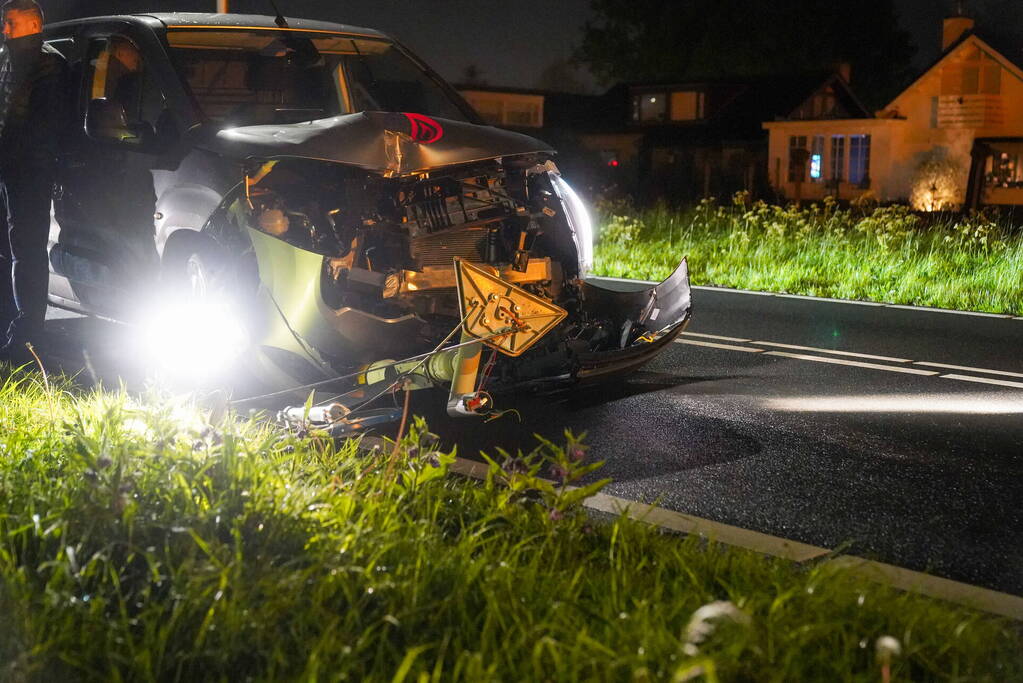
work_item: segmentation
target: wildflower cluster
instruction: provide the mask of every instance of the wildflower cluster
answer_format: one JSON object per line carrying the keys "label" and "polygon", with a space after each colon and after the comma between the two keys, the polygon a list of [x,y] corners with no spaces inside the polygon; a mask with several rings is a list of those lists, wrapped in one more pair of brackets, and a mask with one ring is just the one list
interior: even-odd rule
{"label": "wildflower cluster", "polygon": [[960,216],[920,214],[903,205],[880,204],[868,194],[844,207],[831,197],[800,205],[772,205],[740,192],[725,206],[707,198],[688,210],[674,210],[662,205],[645,210],[603,216],[604,233],[595,253],[595,275],[657,280],[669,275],[683,256],[688,258],[692,283],[697,284],[1000,313],[1023,314],[1023,298],[1019,297],[1019,264],[1023,259],[1023,234],[1004,218],[989,211]]}
{"label": "wildflower cluster", "polygon": [[583,522],[585,518],[581,503],[610,483],[609,479],[599,480],[576,488],[574,484],[603,466],[603,462],[586,462],[586,447],[582,442],[586,435],[577,436],[567,429],[564,434],[567,445],[563,447],[537,435],[540,445],[528,454],[519,453],[513,457],[499,448],[500,463],[486,455],[482,454],[489,464],[487,479],[488,490],[496,491],[499,509],[507,509],[517,506],[537,507],[552,522]]}

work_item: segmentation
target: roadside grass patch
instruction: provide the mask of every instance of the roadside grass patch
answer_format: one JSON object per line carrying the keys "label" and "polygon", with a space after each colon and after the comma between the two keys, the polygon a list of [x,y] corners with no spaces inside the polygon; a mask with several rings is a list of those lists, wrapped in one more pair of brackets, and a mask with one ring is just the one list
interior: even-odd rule
{"label": "roadside grass patch", "polygon": [[902,206],[879,206],[864,202],[842,210],[830,199],[802,206],[773,206],[760,202],[748,203],[748,197],[740,193],[727,208],[706,200],[692,209],[675,211],[662,206],[638,212],[621,203],[599,206],[599,230],[594,273],[603,276],[658,280],[668,276],[683,255],[688,256],[693,284],[964,310],[1023,315],[1023,233],[984,213],[958,218],[947,218],[926,227],[921,218]]}
{"label": "roadside grass patch", "polygon": [[[626,517],[599,524],[581,510],[580,499],[604,485],[599,481],[574,494],[540,480],[542,476],[575,483],[600,466],[572,434],[561,444],[540,441],[536,452],[511,456],[495,452],[484,484],[447,476],[454,455],[436,451],[437,440],[418,419],[398,450],[357,451],[355,442],[336,444],[315,434],[284,434],[256,420],[227,419],[213,424],[193,407],[156,394],[140,399],[121,392],[82,393],[63,383],[47,390],[35,375],[19,375],[0,384],[0,680],[313,680],[472,681],[499,680],[878,680],[886,656],[894,680],[1021,680],[1023,640],[1016,624],[857,579],[828,565],[802,567],[743,551],[664,534]],[[902,654],[891,655],[887,642],[884,635],[897,639]]]}

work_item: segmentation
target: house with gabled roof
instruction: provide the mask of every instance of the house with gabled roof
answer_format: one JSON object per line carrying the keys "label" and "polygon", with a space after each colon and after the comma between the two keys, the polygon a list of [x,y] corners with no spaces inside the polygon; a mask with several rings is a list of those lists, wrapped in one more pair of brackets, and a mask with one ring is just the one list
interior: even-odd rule
{"label": "house with gabled roof", "polygon": [[[726,197],[741,189],[761,196],[768,191],[768,140],[762,127],[764,118],[856,117],[867,118],[871,115],[853,94],[846,79],[848,66],[843,65],[836,69],[803,73],[709,82],[629,85],[626,128],[621,135],[633,135],[640,190],[647,191],[647,197],[667,196],[676,201],[711,196]],[[583,138],[592,145],[601,139],[591,132]]]}
{"label": "house with gabled roof", "polygon": [[[850,200],[868,192],[880,200],[908,200],[917,208],[931,211],[963,204],[975,139],[1023,137],[1023,71],[1019,66],[1020,45],[1013,51],[999,50],[974,31],[974,21],[960,11],[944,20],[942,54],[889,104],[869,118],[817,117],[806,119],[785,118],[762,123],[769,134],[769,169],[771,186],[789,199],[814,199],[829,195]],[[1009,176],[1023,188],[1023,171],[1019,154],[1010,153],[988,159],[986,177],[1000,182]]]}
{"label": "house with gabled roof", "polygon": [[674,201],[694,200],[706,196],[726,197],[742,189],[761,197],[770,190],[767,177],[768,138],[761,124],[765,118],[805,119],[814,117],[865,118],[872,117],[849,88],[847,66],[799,74],[689,82],[621,83],[600,95],[574,95],[547,91],[483,86],[459,86],[461,93],[489,122],[538,136],[560,149],[559,164],[566,163],[594,189],[614,184],[642,201],[666,197]]}

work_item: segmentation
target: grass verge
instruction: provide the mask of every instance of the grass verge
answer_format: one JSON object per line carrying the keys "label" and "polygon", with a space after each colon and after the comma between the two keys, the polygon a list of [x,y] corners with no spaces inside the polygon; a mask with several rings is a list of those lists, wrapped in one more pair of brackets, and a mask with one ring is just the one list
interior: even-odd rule
{"label": "grass verge", "polygon": [[570,434],[563,446],[542,442],[533,454],[495,457],[484,485],[445,476],[453,455],[435,451],[435,438],[419,420],[394,455],[389,449],[358,453],[353,442],[337,445],[314,434],[285,435],[255,421],[209,422],[191,407],[154,396],[141,401],[120,393],[78,393],[65,386],[47,390],[31,375],[0,386],[0,680],[389,680],[393,681],[506,680],[878,680],[887,662],[894,680],[1021,680],[1023,673],[1019,625],[859,580],[826,566],[802,567],[754,554],[663,534],[627,518],[597,524],[578,505],[603,482],[569,495],[537,478],[544,473],[571,482],[599,467]]}
{"label": "grass verge", "polygon": [[902,206],[872,206],[867,203],[841,210],[830,200],[801,208],[772,206],[759,201],[747,207],[746,198],[739,194],[731,207],[721,207],[708,200],[689,210],[675,211],[662,207],[636,212],[622,205],[603,206],[594,271],[596,275],[659,280],[671,273],[681,256],[688,255],[693,284],[964,310],[1023,315],[1023,234],[983,213],[964,218],[947,218],[925,227],[922,219]]}

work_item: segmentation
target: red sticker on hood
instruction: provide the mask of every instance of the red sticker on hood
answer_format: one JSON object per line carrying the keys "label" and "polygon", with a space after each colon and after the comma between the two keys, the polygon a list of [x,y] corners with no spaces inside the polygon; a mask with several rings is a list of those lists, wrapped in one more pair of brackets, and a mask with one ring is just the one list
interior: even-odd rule
{"label": "red sticker on hood", "polygon": [[435,120],[425,115],[413,113],[404,113],[404,116],[408,119],[411,126],[410,136],[417,142],[424,144],[430,144],[436,142],[442,138],[444,133],[442,126]]}

